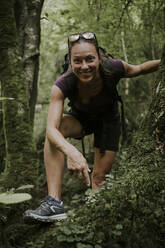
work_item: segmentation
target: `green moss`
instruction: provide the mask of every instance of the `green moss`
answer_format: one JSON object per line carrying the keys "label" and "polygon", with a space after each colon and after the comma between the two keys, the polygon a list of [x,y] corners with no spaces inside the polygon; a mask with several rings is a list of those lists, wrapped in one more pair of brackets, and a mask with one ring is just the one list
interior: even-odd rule
{"label": "green moss", "polygon": [[[85,194],[85,185],[75,180],[73,186],[73,181],[68,179],[70,178],[66,173],[64,183],[65,187],[64,198],[65,206],[70,203],[70,216],[67,221],[46,226],[41,224],[36,224],[36,229],[35,234],[31,232],[25,241],[23,248],[38,247],[41,248],[48,247],[65,248],[90,247],[94,248],[98,247],[105,248],[141,247],[152,248],[158,247],[163,248],[164,244],[165,225],[164,212],[165,192],[164,179],[165,173],[163,157],[156,151],[156,141],[143,130],[134,138],[132,146],[122,151],[120,155],[121,159],[119,169],[116,173],[115,180],[111,175],[107,178],[107,182],[100,191],[95,194],[90,200],[86,201]],[[19,242],[20,237],[17,233],[15,239],[18,248],[22,248]],[[69,201],[65,201],[66,194]],[[69,199],[68,194],[71,194]]]}
{"label": "green moss", "polygon": [[3,131],[4,135],[6,159],[4,172],[1,177],[1,184],[5,188],[15,188],[21,185],[28,184],[35,184],[37,176],[37,162],[36,153],[32,138],[32,129],[30,121],[29,101],[23,73],[23,67],[18,41],[14,12],[14,1],[10,0],[11,1],[2,1],[0,15],[0,29],[1,37],[5,37],[0,41],[0,51],[1,85],[2,97],[10,97],[15,100],[9,101],[7,100],[2,102],[3,120]]}

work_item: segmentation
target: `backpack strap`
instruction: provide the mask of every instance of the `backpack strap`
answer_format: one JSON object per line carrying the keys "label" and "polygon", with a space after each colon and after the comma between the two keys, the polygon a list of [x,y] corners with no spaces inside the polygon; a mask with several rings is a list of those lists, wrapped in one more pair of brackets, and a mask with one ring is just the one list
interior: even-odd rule
{"label": "backpack strap", "polygon": [[85,148],[84,141],[84,136],[81,137],[82,151],[84,158],[86,158]]}
{"label": "backpack strap", "polygon": [[127,139],[127,133],[125,120],[124,105],[123,101],[121,97],[121,96],[118,95],[118,100],[121,104],[121,117],[122,131],[122,143],[124,143]]}
{"label": "backpack strap", "polygon": [[125,120],[124,105],[122,98],[118,93],[117,87],[115,81],[112,83],[114,84],[112,88],[114,92],[111,94],[114,100],[115,101],[116,101],[120,102],[121,106],[121,117],[122,133],[122,144],[126,141],[127,137],[126,124]]}
{"label": "backpack strap", "polygon": [[[120,102],[121,106],[121,117],[122,133],[122,143],[124,143],[125,142],[127,138],[126,125],[125,121],[124,104],[122,98],[118,93],[117,86],[117,84],[114,76],[113,75],[111,76],[106,76],[105,79],[105,84],[107,88],[107,91],[108,89],[111,97],[112,97],[113,101],[115,101]],[[110,60],[105,62],[107,63],[106,64],[107,68],[111,69],[111,64]]]}

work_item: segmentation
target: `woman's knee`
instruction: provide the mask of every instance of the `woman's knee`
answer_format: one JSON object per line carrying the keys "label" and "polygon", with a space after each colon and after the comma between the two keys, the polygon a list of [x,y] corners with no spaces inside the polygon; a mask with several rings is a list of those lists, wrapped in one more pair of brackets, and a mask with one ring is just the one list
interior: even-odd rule
{"label": "woman's knee", "polygon": [[73,116],[69,115],[64,115],[61,120],[61,121],[60,125],[59,130],[61,133],[65,138],[70,137],[74,137],[72,138],[76,137],[81,136],[82,129],[81,125],[78,120],[76,120]]}
{"label": "woman's knee", "polygon": [[50,155],[48,154],[52,154],[56,151],[56,147],[55,144],[51,143],[50,141],[46,136],[44,147],[44,158],[46,155],[46,157]]}

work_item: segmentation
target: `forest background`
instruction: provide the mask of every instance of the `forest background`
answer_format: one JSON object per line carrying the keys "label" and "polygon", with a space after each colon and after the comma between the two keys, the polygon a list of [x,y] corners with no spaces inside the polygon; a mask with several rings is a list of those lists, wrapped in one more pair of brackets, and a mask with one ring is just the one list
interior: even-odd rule
{"label": "forest background", "polygon": [[[0,219],[1,236],[0,241],[1,247],[39,247],[74,247],[78,248],[125,247],[163,247],[165,230],[164,203],[165,190],[164,185],[165,117],[164,76],[163,50],[165,22],[165,8],[163,0],[156,1],[152,0],[137,1],[125,0],[87,0],[83,1],[75,0],[68,1],[64,0],[58,1],[49,0],[41,1],[34,0],[26,1],[11,1],[6,2],[2,0],[0,12],[1,23],[0,27],[1,33],[6,35],[0,37],[0,70],[1,82],[0,143],[1,151],[0,155],[1,189],[2,194],[7,191],[10,196],[20,192],[29,193],[33,196],[32,201],[18,203],[18,198],[13,204],[5,202],[0,203],[1,214]],[[46,121],[51,88],[54,82],[62,72],[62,65],[64,56],[67,51],[67,35],[75,32],[92,31],[96,33],[100,45],[116,58],[124,60],[132,64],[138,64],[151,59],[158,59],[162,57],[162,65],[159,72],[131,79],[121,79],[118,89],[124,101],[128,136],[127,143],[121,146],[113,169],[101,191],[86,202],[91,190],[86,188],[84,182],[69,176],[66,171],[64,178],[63,197],[66,209],[70,217],[67,222],[53,225],[31,224],[23,223],[22,214],[28,207],[36,207],[40,199],[46,195],[46,183],[43,159],[43,147],[45,135]],[[92,146],[94,137],[90,136],[85,138],[86,155],[90,166],[92,166],[93,156]],[[81,150],[80,141],[69,140]],[[41,44],[40,41],[40,24],[41,26]],[[65,111],[69,110],[66,102]]]}

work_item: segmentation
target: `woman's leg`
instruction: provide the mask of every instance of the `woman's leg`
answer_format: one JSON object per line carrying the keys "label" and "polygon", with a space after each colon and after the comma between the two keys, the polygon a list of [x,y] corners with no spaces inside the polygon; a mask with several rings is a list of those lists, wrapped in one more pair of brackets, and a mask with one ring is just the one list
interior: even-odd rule
{"label": "woman's leg", "polygon": [[[44,157],[45,163],[46,173],[48,188],[48,195],[52,196],[53,197],[57,200],[61,200],[61,192],[62,178],[64,167],[64,156],[62,152],[61,152],[57,149],[56,148],[54,144],[50,143],[48,139],[47,138],[45,142],[44,153]],[[82,127],[80,123],[76,118],[71,115],[64,115],[62,118],[60,126],[60,131],[65,138],[70,137],[76,138],[77,137],[81,137],[82,131]]]}
{"label": "woman's leg", "polygon": [[115,159],[115,156],[116,152],[112,151],[108,151],[106,150],[104,154],[101,154],[99,148],[95,148],[94,151],[94,166],[92,176],[92,191],[93,191],[101,187],[101,183],[106,180],[106,173],[107,175],[110,171],[112,167],[112,165]]}

